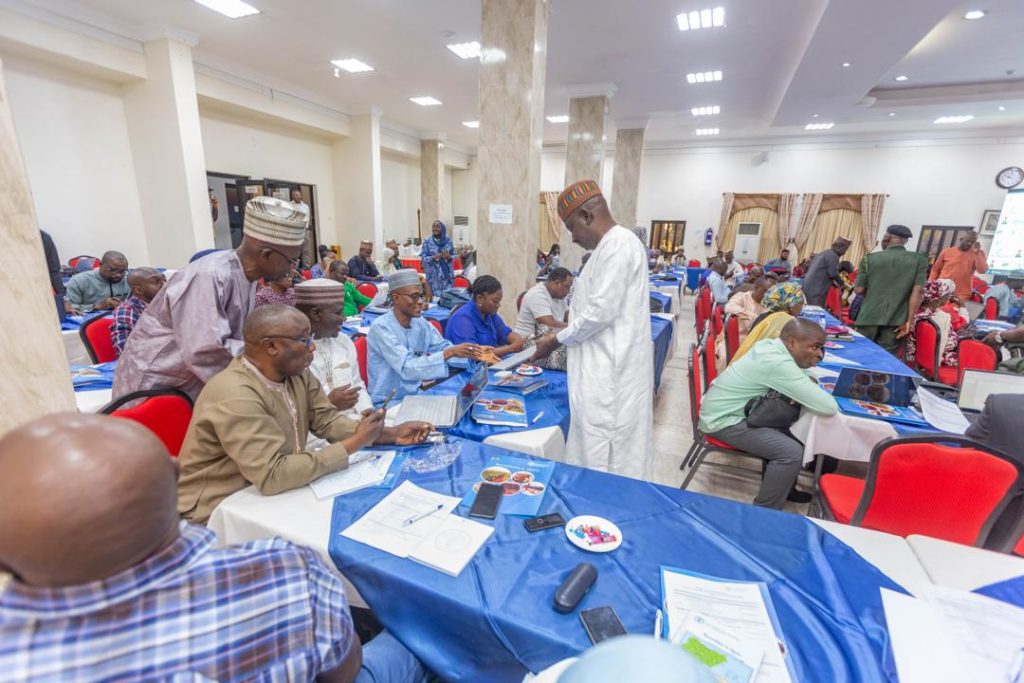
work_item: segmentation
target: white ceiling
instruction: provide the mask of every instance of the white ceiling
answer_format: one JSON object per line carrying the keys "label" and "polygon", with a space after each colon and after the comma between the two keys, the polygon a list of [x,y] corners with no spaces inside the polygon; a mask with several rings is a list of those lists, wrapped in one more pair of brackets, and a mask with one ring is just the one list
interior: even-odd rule
{"label": "white ceiling", "polygon": [[[718,127],[722,134],[706,144],[778,138],[816,140],[843,139],[847,136],[929,134],[956,130],[1024,133],[1024,3],[1018,0],[551,0],[545,109],[548,115],[567,113],[569,88],[583,84],[612,83],[618,88],[609,106],[612,120],[630,125],[649,117],[648,140],[655,143],[696,142],[696,127]],[[476,118],[477,64],[454,56],[444,45],[479,38],[480,0],[247,0],[263,13],[234,21],[187,0],[25,0],[139,39],[169,30],[196,35],[195,61],[253,79],[347,112],[378,105],[387,119],[424,134],[444,133],[450,141],[474,148],[477,134],[460,123]],[[675,22],[676,13],[719,5],[726,7],[726,28],[679,32]],[[330,59],[356,57],[376,68],[372,73],[334,75]],[[722,83],[688,85],[685,73],[718,69],[725,73]],[[567,126],[548,123],[545,130],[546,144],[564,143]],[[940,115],[974,114],[973,122],[944,126],[931,123]],[[407,98],[429,94],[445,102],[441,107],[419,107]],[[720,105],[720,116],[693,118],[690,107]],[[835,122],[830,131],[805,132],[807,122]],[[962,19],[967,9],[986,9],[989,15],[975,22]],[[901,84],[892,79],[901,73],[910,78]]]}

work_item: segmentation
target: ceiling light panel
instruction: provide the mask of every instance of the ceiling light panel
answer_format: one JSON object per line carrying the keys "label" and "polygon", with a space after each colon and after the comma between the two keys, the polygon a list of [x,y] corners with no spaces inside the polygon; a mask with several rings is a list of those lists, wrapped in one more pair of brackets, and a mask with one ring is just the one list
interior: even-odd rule
{"label": "ceiling light panel", "polygon": [[975,20],[980,19],[986,16],[987,12],[983,10],[971,10],[964,13],[964,18],[968,20]]}
{"label": "ceiling light panel", "polygon": [[691,112],[693,116],[705,116],[718,115],[720,112],[720,106],[716,105],[708,106],[692,108]]}
{"label": "ceiling light panel", "polygon": [[722,81],[723,73],[719,70],[711,71],[691,73],[686,74],[687,82],[691,84],[697,84]]}
{"label": "ceiling light panel", "polygon": [[680,31],[684,31],[724,27],[724,22],[725,12],[724,7],[718,7],[714,8],[707,8],[702,10],[686,12],[677,15],[677,23]]}
{"label": "ceiling light panel", "polygon": [[904,75],[897,75],[894,80],[898,82],[903,82],[908,80],[908,76]]}
{"label": "ceiling light panel", "polygon": [[479,42],[475,41],[446,45],[447,48],[462,59],[479,59],[481,55],[481,46]]}
{"label": "ceiling light panel", "polygon": [[701,129],[697,129],[695,132],[697,136],[714,136],[719,134],[719,128],[703,128]]}
{"label": "ceiling light panel", "polygon": [[469,128],[475,129],[479,128],[479,121],[463,121],[462,125]]}
{"label": "ceiling light panel", "polygon": [[431,96],[420,96],[416,97],[411,97],[409,100],[421,106],[438,106],[444,104],[441,101]]}
{"label": "ceiling light panel", "polygon": [[972,115],[955,115],[953,116],[946,116],[940,117],[934,120],[934,124],[955,124],[968,122],[975,117]]}
{"label": "ceiling light panel", "polygon": [[348,58],[346,59],[331,60],[331,64],[350,73],[355,73],[370,72],[374,71],[373,67],[355,58]]}
{"label": "ceiling light panel", "polygon": [[197,3],[202,5],[232,19],[259,14],[260,10],[241,0],[195,0]]}
{"label": "ceiling light panel", "polygon": [[555,115],[553,116],[547,116],[546,118],[549,122],[558,124],[563,123],[567,123],[570,117],[567,115]]}
{"label": "ceiling light panel", "polygon": [[824,123],[813,123],[805,125],[805,130],[811,131],[824,130],[828,130],[836,125],[832,122],[826,122]]}

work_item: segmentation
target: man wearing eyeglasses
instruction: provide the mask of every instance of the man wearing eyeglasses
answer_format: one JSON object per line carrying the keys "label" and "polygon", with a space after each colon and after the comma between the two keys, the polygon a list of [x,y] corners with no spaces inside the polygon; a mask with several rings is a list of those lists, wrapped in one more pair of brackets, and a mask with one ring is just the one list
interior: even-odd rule
{"label": "man wearing eyeglasses", "polygon": [[[178,511],[187,521],[204,524],[221,500],[252,484],[264,495],[273,495],[305,485],[325,475],[348,467],[350,454],[373,444],[397,443],[404,445],[421,443],[433,428],[426,422],[408,422],[389,428],[384,426],[384,411],[366,410],[358,422],[345,416],[332,404],[308,368],[314,356],[315,342],[308,317],[296,309],[276,303],[255,309],[244,321],[244,351],[206,385],[199,397],[179,456],[181,475],[178,485]],[[310,432],[329,443],[319,450],[308,449],[307,442]]]}
{"label": "man wearing eyeglasses", "polygon": [[288,202],[269,197],[256,197],[246,204],[242,243],[237,249],[214,252],[189,264],[172,276],[163,290],[155,297],[137,323],[118,362],[113,385],[113,397],[117,398],[136,391],[157,388],[177,388],[195,399],[205,384],[243,350],[242,328],[245,318],[253,308],[257,281],[263,279],[268,282],[276,280],[297,267],[309,217]]}
{"label": "man wearing eyeglasses", "polygon": [[67,284],[65,308],[69,314],[78,315],[96,310],[110,310],[115,308],[132,293],[125,277],[129,269],[127,259],[122,253],[115,251],[108,251],[102,256],[99,268],[75,274]]}

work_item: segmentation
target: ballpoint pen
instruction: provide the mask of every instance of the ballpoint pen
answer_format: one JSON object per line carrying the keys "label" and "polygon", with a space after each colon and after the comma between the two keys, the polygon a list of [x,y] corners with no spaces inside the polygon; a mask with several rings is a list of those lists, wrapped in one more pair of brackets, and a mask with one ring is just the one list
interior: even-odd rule
{"label": "ballpoint pen", "polygon": [[442,504],[438,504],[435,508],[426,512],[416,515],[412,517],[408,518],[402,522],[402,526],[408,526],[429,516],[442,509],[445,506]]}
{"label": "ballpoint pen", "polygon": [[531,420],[531,424],[533,424],[537,422],[544,415],[544,411],[542,410]]}
{"label": "ballpoint pen", "polygon": [[654,628],[654,632],[653,634],[656,639],[662,639],[663,621],[663,613],[661,609],[657,609],[655,615]]}

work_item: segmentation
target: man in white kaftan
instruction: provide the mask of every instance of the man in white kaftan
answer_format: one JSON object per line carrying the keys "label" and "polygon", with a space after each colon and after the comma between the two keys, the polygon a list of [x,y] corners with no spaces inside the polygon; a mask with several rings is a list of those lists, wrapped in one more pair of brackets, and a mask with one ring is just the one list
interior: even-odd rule
{"label": "man in white kaftan", "polygon": [[654,365],[650,323],[647,260],[645,247],[630,230],[616,224],[595,181],[585,180],[568,187],[559,198],[558,210],[575,243],[594,251],[586,267],[576,280],[567,328],[539,340],[536,358],[544,357],[562,343],[568,348],[568,384],[571,414],[571,424],[566,450],[568,463],[640,479],[651,479],[653,472],[652,428],[653,424]]}

